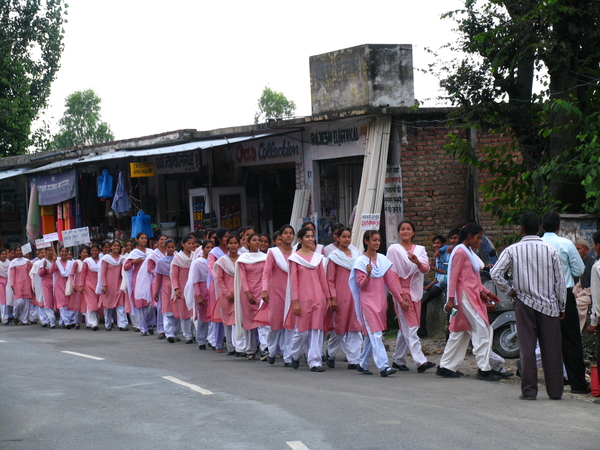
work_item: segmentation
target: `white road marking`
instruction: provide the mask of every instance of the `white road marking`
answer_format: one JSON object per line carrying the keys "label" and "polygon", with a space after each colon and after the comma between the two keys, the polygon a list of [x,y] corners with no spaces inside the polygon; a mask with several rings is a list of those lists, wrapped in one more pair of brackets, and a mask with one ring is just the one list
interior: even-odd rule
{"label": "white road marking", "polygon": [[0,343],[5,343],[8,341],[0,340]]}
{"label": "white road marking", "polygon": [[95,360],[100,361],[104,360],[104,358],[97,357],[80,353],[69,351],[61,351],[61,353],[69,354],[71,355],[78,356]]}
{"label": "white road marking", "polygon": [[210,391],[204,389],[196,385],[191,384],[170,376],[164,376],[162,378],[172,382],[186,387],[190,389],[203,395],[211,395],[214,394]]}
{"label": "white road marking", "polygon": [[294,450],[310,450],[300,441],[290,441],[285,443]]}

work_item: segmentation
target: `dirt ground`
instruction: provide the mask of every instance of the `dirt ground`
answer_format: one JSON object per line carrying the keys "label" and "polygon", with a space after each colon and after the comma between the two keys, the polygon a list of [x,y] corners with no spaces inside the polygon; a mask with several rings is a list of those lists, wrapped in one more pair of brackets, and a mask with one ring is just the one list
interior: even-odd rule
{"label": "dirt ground", "polygon": [[[421,340],[423,353],[427,356],[429,361],[439,364],[445,345],[445,339],[435,339],[425,338]],[[477,371],[477,366],[470,347],[463,362],[459,365],[458,370],[464,373],[466,377],[470,377],[475,378]],[[501,383],[513,384],[517,387],[520,386],[520,378],[516,376],[517,367],[516,364],[517,359],[507,359],[504,365],[505,369],[511,371],[515,374],[513,377],[501,380]],[[568,385],[562,395],[584,401],[600,403],[600,398],[582,394],[571,394]],[[388,352],[390,358],[395,348],[395,339],[384,339],[384,343]],[[538,370],[539,390],[540,394],[545,393],[544,377],[542,369]],[[589,382],[589,372],[587,376]],[[434,371],[434,368],[429,371]]]}

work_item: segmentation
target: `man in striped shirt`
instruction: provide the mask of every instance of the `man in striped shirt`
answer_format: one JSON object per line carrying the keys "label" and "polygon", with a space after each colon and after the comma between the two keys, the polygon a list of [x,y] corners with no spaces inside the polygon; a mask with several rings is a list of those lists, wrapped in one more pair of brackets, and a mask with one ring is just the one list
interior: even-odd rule
{"label": "man in striped shirt", "polygon": [[[551,245],[544,243],[537,234],[540,228],[540,219],[535,213],[527,212],[520,217],[522,240],[506,248],[491,271],[491,276],[501,291],[505,292],[515,300],[515,311],[520,348],[521,364],[521,399],[535,400],[538,394],[536,357],[535,355],[536,341],[539,341],[545,377],[547,394],[551,399],[560,400],[563,390],[563,378],[560,321],[564,316],[566,293],[565,281],[558,251]],[[512,270],[513,280],[512,288],[504,277],[505,273]]]}

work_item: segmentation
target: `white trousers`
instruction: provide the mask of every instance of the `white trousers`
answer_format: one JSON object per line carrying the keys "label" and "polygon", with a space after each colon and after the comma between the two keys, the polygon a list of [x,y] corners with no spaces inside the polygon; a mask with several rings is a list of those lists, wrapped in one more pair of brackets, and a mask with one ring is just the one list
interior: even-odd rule
{"label": "white trousers", "polygon": [[206,345],[210,322],[203,322],[198,316],[198,320],[195,322],[196,334],[196,342],[200,345]]}
{"label": "white trousers", "polygon": [[362,341],[362,335],[360,331],[352,332],[348,332],[342,335],[335,334],[335,331],[331,331],[328,343],[328,348],[327,353],[330,359],[335,360],[338,351],[341,345],[343,351],[347,358],[349,364],[357,364],[359,360],[361,351]]}
{"label": "white trousers", "polygon": [[400,365],[406,365],[406,355],[409,350],[416,365],[419,366],[427,362],[427,359],[422,351],[420,339],[417,334],[419,327],[419,325],[412,327],[408,326],[400,305],[398,305],[398,315],[400,323],[400,329],[398,332],[395,351],[392,356],[393,361]]}
{"label": "white trousers", "polygon": [[[237,351],[233,341],[233,334],[232,329],[235,325],[227,326],[229,325],[224,325],[224,331],[226,340],[227,350],[229,352],[233,352]],[[211,322],[211,324],[215,324],[217,323]],[[213,336],[214,338],[214,333]]]}
{"label": "white trousers", "polygon": [[163,321],[164,331],[167,338],[170,337],[176,338],[178,334],[181,329],[181,321],[175,317],[173,313],[169,312],[163,314]]}
{"label": "white trousers", "polygon": [[128,324],[127,315],[124,306],[118,306],[113,309],[104,309],[105,321],[105,325],[106,329],[112,328],[113,324],[113,315],[116,308],[117,322],[117,326],[120,328],[126,328]]}
{"label": "white trousers", "polygon": [[258,327],[258,337],[260,345],[260,350],[263,351],[268,347],[268,337],[270,330],[270,326],[262,326]]}
{"label": "white trousers", "polygon": [[244,330],[245,348],[245,353],[248,355],[252,355],[256,353],[257,347],[257,329],[252,329],[250,330]]}
{"label": "white trousers", "polygon": [[4,324],[8,324],[8,319],[13,317],[13,306],[5,305],[0,305],[0,309],[1,319]]}
{"label": "white trousers", "polygon": [[282,329],[276,330],[270,330],[267,343],[269,351],[269,356],[275,358],[279,347],[282,351],[283,357],[285,363],[291,363],[292,358],[291,355],[291,346],[294,334],[294,330]]}
{"label": "white trousers", "polygon": [[40,324],[47,325],[49,324],[49,320],[46,314],[45,308],[43,307],[36,306],[37,312],[37,316],[39,320],[42,323]]}
{"label": "white trousers", "polygon": [[359,358],[359,364],[363,369],[368,370],[370,358],[372,357],[378,370],[383,371],[389,367],[388,358],[382,338],[383,334],[382,331],[372,332],[365,317],[363,319],[367,332],[367,337],[361,354]]}
{"label": "white trousers", "polygon": [[292,340],[291,351],[293,360],[299,360],[302,352],[303,348],[308,347],[307,356],[307,361],[310,368],[322,365],[322,358],[323,340],[324,338],[322,330],[317,330],[315,329],[302,332],[298,332],[296,327]]}
{"label": "white trousers", "polygon": [[44,308],[43,311],[47,319],[47,323],[52,327],[56,326],[56,318],[54,309],[50,308]]}
{"label": "white trousers", "polygon": [[72,315],[72,324],[76,325],[80,325],[82,322],[82,316],[81,312],[77,312],[71,311]]}
{"label": "white trousers", "polygon": [[30,299],[26,298],[22,298],[18,299],[14,299],[13,314],[14,318],[19,320],[23,323],[29,323],[29,317]]}
{"label": "white trousers", "polygon": [[86,325],[92,327],[98,326],[98,318],[97,311],[89,311],[88,309],[86,316]]}
{"label": "white trousers", "polygon": [[439,366],[455,372],[457,367],[464,359],[470,339],[472,341],[473,349],[477,364],[480,370],[485,371],[491,370],[490,361],[493,334],[493,330],[474,309],[464,294],[460,305],[472,330],[470,331],[451,332],[443,353]]}
{"label": "white trousers", "polygon": [[134,307],[132,302],[131,304],[131,310],[130,317],[132,325],[135,328],[140,328],[139,325],[138,308]]}
{"label": "white trousers", "polygon": [[31,305],[30,303],[29,310],[29,322],[35,322],[42,319],[39,318],[38,310],[38,306],[36,305]]}

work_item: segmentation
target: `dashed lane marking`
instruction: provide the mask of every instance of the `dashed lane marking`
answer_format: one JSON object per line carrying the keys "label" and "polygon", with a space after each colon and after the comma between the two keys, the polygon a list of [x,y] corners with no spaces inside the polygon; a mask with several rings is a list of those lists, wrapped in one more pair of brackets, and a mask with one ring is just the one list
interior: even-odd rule
{"label": "dashed lane marking", "polygon": [[196,385],[188,383],[173,377],[169,376],[164,376],[162,378],[172,382],[186,387],[190,389],[203,395],[212,395],[213,393]]}
{"label": "dashed lane marking", "polygon": [[285,443],[294,450],[310,450],[300,441],[290,441]]}
{"label": "dashed lane marking", "polygon": [[97,357],[80,353],[69,351],[61,351],[61,353],[63,353],[72,355],[86,358],[94,360],[101,361],[105,359],[103,358]]}

